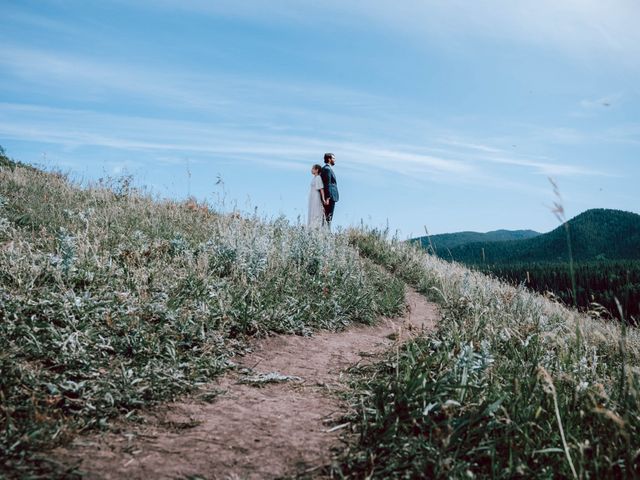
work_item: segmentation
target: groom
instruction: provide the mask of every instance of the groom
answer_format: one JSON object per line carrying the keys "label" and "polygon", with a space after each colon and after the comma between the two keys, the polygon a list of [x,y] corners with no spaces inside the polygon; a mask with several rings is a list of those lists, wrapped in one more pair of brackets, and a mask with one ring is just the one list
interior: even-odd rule
{"label": "groom", "polygon": [[335,164],[335,155],[332,153],[324,153],[324,165],[321,170],[321,177],[324,187],[325,201],[323,204],[325,216],[325,221],[328,226],[329,230],[331,230],[331,224],[335,207],[335,203],[339,200],[339,196],[336,178],[332,168]]}

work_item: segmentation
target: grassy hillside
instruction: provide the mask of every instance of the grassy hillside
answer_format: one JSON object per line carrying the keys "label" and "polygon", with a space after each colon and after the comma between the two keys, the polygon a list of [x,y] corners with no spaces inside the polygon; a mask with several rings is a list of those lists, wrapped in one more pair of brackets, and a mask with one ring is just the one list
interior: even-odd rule
{"label": "grassy hillside", "polygon": [[468,231],[419,237],[411,240],[420,244],[423,248],[427,249],[431,248],[442,257],[445,258],[449,255],[447,250],[463,245],[471,243],[488,242],[499,242],[532,238],[541,234],[532,230],[518,230],[514,231],[506,230],[497,230],[492,232],[483,233]]}
{"label": "grassy hillside", "polygon": [[585,317],[524,288],[513,287],[454,263],[445,262],[405,242],[389,241],[377,232],[353,231],[350,241],[368,256],[440,304],[442,317],[433,335],[419,339],[392,353],[383,364],[362,369],[354,385],[352,419],[360,442],[345,453],[341,473],[350,478],[594,478],[638,478],[640,470],[640,333],[617,322],[604,322]]}
{"label": "grassy hillside", "polygon": [[370,322],[381,314],[392,315],[404,309],[404,285],[360,258],[344,237],[312,232],[281,219],[270,220],[218,214],[205,204],[158,200],[133,189],[125,178],[81,189],[59,174],[46,173],[14,162],[0,154],[0,462],[0,477],[71,476],[40,458],[39,453],[68,440],[79,431],[108,427],[111,418],[135,418],[136,411],[155,402],[167,401],[184,392],[198,388],[229,367],[228,357],[243,349],[249,337],[276,332],[309,335],[316,329],[340,329],[352,322]]}
{"label": "grassy hillside", "polygon": [[352,322],[370,322],[380,314],[393,315],[404,309],[404,281],[440,304],[442,317],[433,335],[417,339],[392,353],[380,364],[364,368],[354,385],[352,422],[359,436],[342,457],[341,473],[352,478],[632,478],[640,473],[640,334],[623,323],[595,321],[523,288],[516,288],[454,263],[445,262],[406,242],[389,241],[376,232],[356,231],[334,236],[310,231],[280,219],[271,220],[219,214],[204,204],[158,200],[133,189],[125,178],[80,189],[62,175],[42,172],[0,157],[0,478],[67,478],[75,474],[46,462],[41,453],[88,429],[108,428],[113,418],[135,419],[137,410],[190,391],[206,400],[216,395],[201,388],[230,365],[227,358],[244,348],[251,337],[277,332],[310,335],[317,329],[340,329]]}
{"label": "grassy hillside", "polygon": [[[568,221],[574,260],[579,261],[629,259],[640,259],[640,215],[634,213],[607,209],[591,209]],[[455,247],[445,253],[439,250],[438,255],[444,258],[449,258],[467,264],[501,264],[523,262],[555,262],[568,260],[567,236],[564,224],[551,232],[528,239],[504,242],[489,242],[471,243]]]}

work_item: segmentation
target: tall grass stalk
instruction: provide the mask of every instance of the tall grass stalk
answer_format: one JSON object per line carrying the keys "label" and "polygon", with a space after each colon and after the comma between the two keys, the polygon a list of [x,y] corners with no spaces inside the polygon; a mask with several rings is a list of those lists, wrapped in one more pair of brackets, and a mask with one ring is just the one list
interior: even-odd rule
{"label": "tall grass stalk", "polygon": [[539,367],[539,373],[545,385],[544,390],[552,396],[554,406],[554,410],[562,442],[564,452],[572,472],[573,478],[577,479],[578,477],[571,456],[565,435],[560,412],[558,405],[557,393],[551,377],[547,371],[543,367]]}
{"label": "tall grass stalk", "polygon": [[554,195],[556,199],[553,206],[552,211],[558,220],[564,227],[566,235],[567,243],[568,260],[569,264],[572,287],[572,298],[574,307],[577,307],[577,290],[572,247],[570,228],[569,223],[566,218],[563,200],[558,185],[550,176],[548,179],[552,186]]}

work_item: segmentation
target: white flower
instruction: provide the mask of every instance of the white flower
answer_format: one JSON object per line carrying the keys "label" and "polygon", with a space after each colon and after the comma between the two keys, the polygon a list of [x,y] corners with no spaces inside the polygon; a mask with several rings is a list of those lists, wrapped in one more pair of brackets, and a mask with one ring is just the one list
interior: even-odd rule
{"label": "white flower", "polygon": [[426,416],[439,404],[436,403],[430,403],[424,408],[423,413],[423,415]]}

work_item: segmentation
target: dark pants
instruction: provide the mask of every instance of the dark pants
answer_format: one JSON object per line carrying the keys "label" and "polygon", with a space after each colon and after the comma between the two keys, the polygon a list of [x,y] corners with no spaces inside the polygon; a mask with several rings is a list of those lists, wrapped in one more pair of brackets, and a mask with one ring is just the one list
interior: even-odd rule
{"label": "dark pants", "polygon": [[335,207],[335,202],[333,199],[329,199],[329,204],[327,205],[323,203],[324,212],[325,216],[325,221],[329,228],[330,230],[334,211]]}

